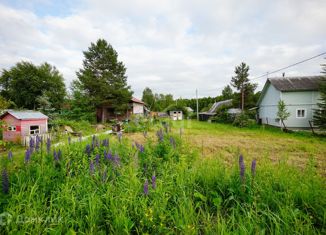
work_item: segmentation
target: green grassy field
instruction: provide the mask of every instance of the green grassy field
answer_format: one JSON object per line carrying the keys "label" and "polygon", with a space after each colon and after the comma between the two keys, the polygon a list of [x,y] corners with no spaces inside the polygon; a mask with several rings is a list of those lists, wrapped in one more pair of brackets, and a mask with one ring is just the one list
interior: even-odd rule
{"label": "green grassy field", "polygon": [[[324,182],[326,141],[303,133],[285,134],[276,129],[256,127],[249,129],[240,129],[226,125],[203,123],[192,121],[172,122],[173,127],[168,133],[164,132],[164,127],[157,126],[146,138],[140,133],[123,135],[121,143],[116,136],[101,136],[97,139],[63,145],[47,152],[44,145],[43,150],[35,151],[28,160],[25,155],[13,156],[12,160],[1,158],[2,180],[0,206],[0,234],[28,233],[33,234],[47,233],[52,234],[73,233],[98,234],[232,234],[326,234],[326,187]],[[57,153],[60,149],[62,153],[60,157],[52,153],[55,149]],[[108,138],[110,142],[108,146],[101,143]]]}

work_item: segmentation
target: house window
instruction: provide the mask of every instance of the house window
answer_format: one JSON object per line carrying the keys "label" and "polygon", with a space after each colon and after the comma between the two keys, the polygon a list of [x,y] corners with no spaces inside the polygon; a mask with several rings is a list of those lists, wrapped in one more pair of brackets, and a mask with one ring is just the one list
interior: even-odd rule
{"label": "house window", "polygon": [[40,132],[40,127],[37,125],[33,126],[30,126],[30,133],[31,135],[35,134],[39,134],[40,133],[39,130]]}
{"label": "house window", "polygon": [[8,126],[8,131],[16,131],[16,126]]}
{"label": "house window", "polygon": [[306,116],[306,110],[304,109],[297,109],[296,116],[298,118],[305,118]]}

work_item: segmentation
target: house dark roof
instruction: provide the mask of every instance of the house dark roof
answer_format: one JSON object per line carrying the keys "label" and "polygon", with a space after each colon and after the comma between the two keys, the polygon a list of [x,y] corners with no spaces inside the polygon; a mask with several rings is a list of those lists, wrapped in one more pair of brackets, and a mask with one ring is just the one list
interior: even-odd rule
{"label": "house dark roof", "polygon": [[134,97],[132,97],[131,101],[135,103],[137,103],[145,105],[146,104],[142,101]]}
{"label": "house dark roof", "polygon": [[16,119],[23,120],[40,119],[48,119],[48,116],[47,116],[42,113],[38,111],[26,110],[8,110],[0,116],[0,120],[1,119],[8,114],[9,114],[16,118]]}
{"label": "house dark roof", "polygon": [[311,91],[318,90],[319,84],[323,76],[304,76],[302,77],[289,77],[273,78],[269,78],[268,80],[277,90],[282,91]]}

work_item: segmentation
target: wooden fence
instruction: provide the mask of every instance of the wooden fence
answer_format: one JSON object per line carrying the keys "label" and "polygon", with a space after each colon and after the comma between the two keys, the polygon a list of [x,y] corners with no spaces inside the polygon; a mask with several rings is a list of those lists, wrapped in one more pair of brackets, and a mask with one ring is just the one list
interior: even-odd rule
{"label": "wooden fence", "polygon": [[45,143],[48,138],[52,139],[52,135],[50,133],[46,133],[44,134],[30,135],[22,137],[21,142],[22,145],[25,146],[29,146],[30,140],[33,139],[35,144],[37,135],[39,137],[40,137],[42,142]]}

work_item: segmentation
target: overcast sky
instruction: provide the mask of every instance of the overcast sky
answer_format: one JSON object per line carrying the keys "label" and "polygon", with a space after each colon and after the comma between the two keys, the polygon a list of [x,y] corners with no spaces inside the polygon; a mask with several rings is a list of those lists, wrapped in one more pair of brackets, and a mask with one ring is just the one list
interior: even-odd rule
{"label": "overcast sky", "polygon": [[[147,86],[158,93],[172,93],[175,98],[184,97],[195,97],[195,89],[198,88],[200,96],[215,96],[221,93],[221,88],[228,84],[234,72],[234,67],[243,61],[249,64],[251,78],[321,53],[326,52],[326,0],[275,0],[271,1],[255,0],[248,1],[228,0],[223,1],[205,0],[132,0],[128,1],[72,0],[57,1],[53,0],[0,0],[0,69],[9,68],[21,60],[30,61],[36,64],[47,62],[57,67],[64,77],[67,87],[76,76],[75,72],[82,66],[83,52],[99,38],[105,38],[117,51],[120,59],[127,67],[128,82],[132,87],[136,97],[141,98],[142,91]],[[286,70],[286,75],[313,75],[320,74],[320,64],[325,62],[324,56]],[[261,85],[266,81],[265,77],[255,81]],[[272,76],[280,76],[281,72]]]}

